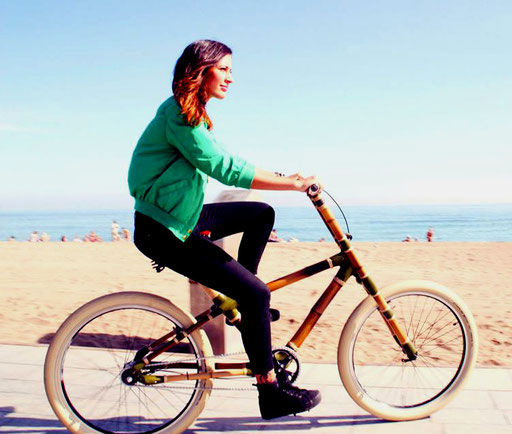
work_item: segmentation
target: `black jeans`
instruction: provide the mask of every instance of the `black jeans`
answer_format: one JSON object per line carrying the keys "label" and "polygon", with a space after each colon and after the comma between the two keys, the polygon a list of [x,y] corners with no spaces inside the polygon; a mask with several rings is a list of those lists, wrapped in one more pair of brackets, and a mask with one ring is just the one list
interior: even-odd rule
{"label": "black jeans", "polygon": [[[255,274],[274,223],[275,212],[269,205],[259,202],[230,202],[204,205],[197,226],[185,242],[180,241],[170,230],[147,216],[136,212],[134,238],[135,245],[142,253],[156,262],[208,287],[219,291],[237,301],[242,318],[241,325],[242,340],[254,374],[263,375],[273,369],[271,350],[271,336],[269,311],[270,299],[270,290]],[[238,262],[222,249],[212,242],[216,240],[236,233],[243,233],[238,253]],[[211,232],[210,238],[203,237],[199,233],[206,230]]]}

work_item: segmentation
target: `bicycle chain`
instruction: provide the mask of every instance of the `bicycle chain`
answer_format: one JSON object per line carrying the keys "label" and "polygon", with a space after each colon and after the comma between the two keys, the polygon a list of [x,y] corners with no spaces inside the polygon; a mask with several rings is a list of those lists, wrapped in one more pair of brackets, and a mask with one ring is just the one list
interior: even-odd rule
{"label": "bicycle chain", "polygon": [[229,387],[231,388],[225,387],[210,387],[188,386],[161,386],[160,384],[150,385],[141,385],[137,384],[137,387],[150,387],[154,388],[156,387],[166,389],[185,389],[189,390],[193,389],[198,390],[207,390],[214,391],[212,390],[233,391],[256,391],[256,387]]}
{"label": "bicycle chain", "polygon": [[[159,386],[159,388],[185,389],[190,390],[190,389],[201,390],[207,390],[214,391],[212,390],[235,391],[256,391],[255,387],[230,387],[210,387],[188,386],[170,386],[150,385],[138,385],[138,387],[152,387]],[[201,357],[196,357],[192,360],[198,361],[201,360],[222,358],[241,355],[246,355],[246,351],[237,352]],[[173,361],[172,363],[190,362],[191,359],[183,359],[181,360]],[[152,369],[154,367],[159,368],[159,363],[151,364]],[[160,366],[167,366],[167,363],[161,361]]]}
{"label": "bicycle chain", "polygon": [[[167,363],[178,363],[191,362],[189,361],[194,360],[196,361],[210,359],[217,358],[221,358],[234,356],[241,355],[246,355],[246,351],[239,351],[241,352],[236,352],[217,355],[214,355],[202,357],[196,357],[192,359],[185,359],[177,360]],[[159,363],[157,362],[153,364],[151,364],[151,367],[159,367]],[[160,362],[160,365],[166,365],[168,364],[164,362]]]}
{"label": "bicycle chain", "polygon": [[[236,391],[257,391],[254,387],[249,388],[235,387],[227,388],[229,387],[210,387],[210,388],[194,386],[165,386],[165,388],[181,389],[185,389],[208,390],[213,391],[211,390]],[[246,351],[241,351],[239,352],[235,352],[217,355],[214,355],[202,357],[196,357],[192,360],[198,361],[201,360],[222,358],[242,355],[246,355]],[[191,359],[183,359],[181,360],[173,361],[172,363],[190,362]],[[151,365],[151,367],[159,368],[159,363],[157,362]],[[166,367],[167,363],[163,362],[159,362],[162,367]],[[156,387],[153,385],[142,385],[142,387]],[[223,378],[226,380],[227,378]]]}

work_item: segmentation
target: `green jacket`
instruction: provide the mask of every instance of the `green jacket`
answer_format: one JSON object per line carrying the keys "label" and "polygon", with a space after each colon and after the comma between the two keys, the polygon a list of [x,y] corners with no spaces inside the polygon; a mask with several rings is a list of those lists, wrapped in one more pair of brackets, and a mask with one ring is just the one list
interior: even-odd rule
{"label": "green jacket", "polygon": [[179,106],[171,96],[158,109],[156,115],[141,136],[133,153],[128,175],[129,192],[135,199],[135,210],[152,218],[172,231],[180,240],[185,241],[196,225],[203,205],[206,180],[210,176],[225,184],[249,189],[253,181],[255,169],[253,165],[238,157],[230,154],[217,142],[204,123],[196,127],[192,127],[186,123]]}

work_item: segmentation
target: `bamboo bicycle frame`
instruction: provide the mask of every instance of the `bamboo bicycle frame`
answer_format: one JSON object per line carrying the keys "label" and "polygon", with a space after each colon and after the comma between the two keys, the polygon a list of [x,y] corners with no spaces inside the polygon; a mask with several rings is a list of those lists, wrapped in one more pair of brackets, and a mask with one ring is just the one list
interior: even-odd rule
{"label": "bamboo bicycle frame", "polygon": [[[336,219],[319,194],[308,194],[311,200],[335,241],[341,249],[339,253],[319,262],[267,283],[270,291],[275,291],[296,282],[307,278],[321,272],[338,266],[339,270],[310,311],[308,315],[287,344],[294,352],[298,350],[328,306],[350,277],[354,276],[363,286],[368,294],[372,296],[382,316],[395,340],[401,347],[408,360],[416,360],[417,350],[395,318],[392,310],[367,272],[360,262],[352,248],[349,240],[340,227]],[[205,324],[213,318],[223,314],[233,321],[234,325],[238,325],[239,318],[235,301],[213,290],[207,289],[214,302],[214,306],[196,317],[196,323],[187,329],[169,333],[138,352],[135,359],[139,369],[147,365],[157,356],[177,344],[182,339]],[[215,371],[193,374],[171,375],[158,376],[154,375],[142,375],[146,384],[245,375],[252,375],[246,363],[215,363]],[[196,363],[180,363],[180,368],[195,367]]]}

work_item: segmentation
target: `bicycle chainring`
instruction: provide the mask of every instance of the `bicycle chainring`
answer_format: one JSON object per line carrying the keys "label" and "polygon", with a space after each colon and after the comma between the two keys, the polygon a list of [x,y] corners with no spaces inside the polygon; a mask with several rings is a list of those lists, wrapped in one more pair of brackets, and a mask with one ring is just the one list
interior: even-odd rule
{"label": "bicycle chainring", "polygon": [[295,351],[287,347],[274,347],[272,351],[274,367],[278,381],[283,384],[293,384],[298,378],[300,371],[300,362],[298,356]]}

